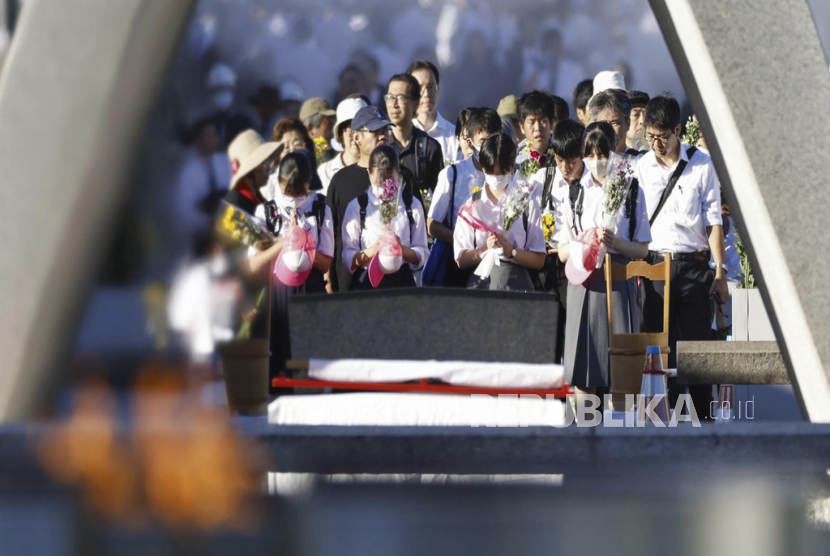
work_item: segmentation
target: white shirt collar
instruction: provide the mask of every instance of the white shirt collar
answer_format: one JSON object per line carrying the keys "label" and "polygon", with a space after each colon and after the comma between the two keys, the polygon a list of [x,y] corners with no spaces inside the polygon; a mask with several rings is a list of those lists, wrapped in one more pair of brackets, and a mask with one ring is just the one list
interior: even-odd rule
{"label": "white shirt collar", "polygon": [[435,122],[432,127],[428,130],[424,129],[421,123],[415,118],[413,119],[413,123],[417,128],[430,134],[439,128],[446,131],[451,131],[454,133],[455,128],[454,124],[452,124],[447,120],[441,116],[440,112],[436,112],[436,117]]}

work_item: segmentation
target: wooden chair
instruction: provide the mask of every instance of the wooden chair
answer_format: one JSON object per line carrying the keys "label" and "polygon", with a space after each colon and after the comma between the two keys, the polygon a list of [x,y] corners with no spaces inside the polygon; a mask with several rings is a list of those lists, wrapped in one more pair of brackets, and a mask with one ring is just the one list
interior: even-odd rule
{"label": "wooden chair", "polygon": [[[626,265],[612,263],[611,255],[607,253],[604,267],[607,292],[607,303],[609,330],[610,375],[612,399],[615,409],[632,410],[625,406],[625,394],[638,394],[640,389],[647,345],[656,345],[660,347],[663,369],[668,367],[669,341],[669,325],[671,266],[670,255],[665,255],[663,262],[651,265],[644,261],[633,261]],[[614,334],[612,302],[612,289],[614,281],[625,281],[639,276],[654,281],[665,281],[664,300],[664,318],[663,331],[659,333],[638,333]]]}

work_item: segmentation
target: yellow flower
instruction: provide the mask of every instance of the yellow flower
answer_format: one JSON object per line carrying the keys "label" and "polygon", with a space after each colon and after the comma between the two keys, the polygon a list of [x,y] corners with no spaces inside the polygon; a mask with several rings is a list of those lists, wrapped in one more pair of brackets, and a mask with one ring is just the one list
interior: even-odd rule
{"label": "yellow flower", "polygon": [[553,214],[542,215],[543,228],[544,230],[545,241],[550,241],[552,240],[555,227],[555,222]]}
{"label": "yellow flower", "polygon": [[472,191],[473,196],[474,195],[482,191],[482,188],[480,187],[474,187]]}

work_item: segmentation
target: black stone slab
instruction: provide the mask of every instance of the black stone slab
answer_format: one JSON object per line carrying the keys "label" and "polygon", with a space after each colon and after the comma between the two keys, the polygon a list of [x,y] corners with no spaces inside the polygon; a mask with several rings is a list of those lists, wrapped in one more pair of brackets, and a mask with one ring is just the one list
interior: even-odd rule
{"label": "black stone slab", "polygon": [[554,359],[554,340],[556,331],[551,316],[556,309],[554,298],[548,295],[430,288],[406,289],[297,297],[291,299],[289,309],[293,359],[377,358],[381,359],[499,361],[506,362],[551,363]]}

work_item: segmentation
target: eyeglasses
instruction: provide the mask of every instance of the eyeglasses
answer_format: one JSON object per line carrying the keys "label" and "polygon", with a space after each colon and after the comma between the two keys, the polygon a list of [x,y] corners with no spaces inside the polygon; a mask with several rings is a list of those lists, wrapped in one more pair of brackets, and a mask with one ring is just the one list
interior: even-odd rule
{"label": "eyeglasses", "polygon": [[406,101],[410,99],[410,97],[403,95],[395,95],[388,94],[384,95],[385,102],[389,105],[398,104],[402,104]]}
{"label": "eyeglasses", "polygon": [[665,145],[674,134],[673,132],[666,136],[654,136],[646,133],[646,139],[649,144],[657,143],[663,145]]}
{"label": "eyeglasses", "polygon": [[369,133],[376,136],[388,136],[389,132],[390,131],[388,127],[384,127],[377,130],[373,131],[371,131],[366,129],[362,129],[358,130],[358,132],[365,133]]}

